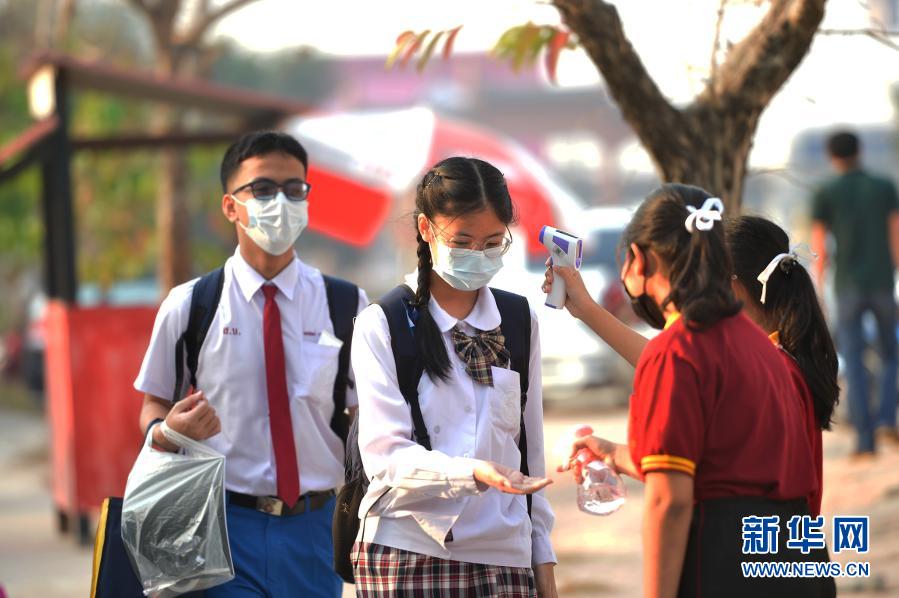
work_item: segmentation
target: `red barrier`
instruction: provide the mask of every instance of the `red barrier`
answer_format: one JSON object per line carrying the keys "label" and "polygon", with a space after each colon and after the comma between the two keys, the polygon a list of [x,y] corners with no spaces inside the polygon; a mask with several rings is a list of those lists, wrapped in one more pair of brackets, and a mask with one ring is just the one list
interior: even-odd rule
{"label": "red barrier", "polygon": [[109,307],[87,308],[71,307],[62,302],[53,301],[48,305],[46,326],[47,338],[45,362],[48,415],[51,434],[52,492],[63,526],[70,516],[78,516],[81,523],[81,536],[85,535],[86,515],[97,511],[106,495],[122,496],[128,473],[143,442],[138,423],[142,397],[132,386],[148,344],[156,312],[154,307]]}

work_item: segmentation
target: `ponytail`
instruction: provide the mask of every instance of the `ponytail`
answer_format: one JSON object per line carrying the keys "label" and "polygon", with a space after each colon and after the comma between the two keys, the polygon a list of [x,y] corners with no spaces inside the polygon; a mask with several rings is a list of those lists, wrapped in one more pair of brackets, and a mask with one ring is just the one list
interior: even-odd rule
{"label": "ponytail", "polygon": [[724,318],[734,315],[740,311],[741,305],[734,295],[729,282],[729,259],[723,242],[719,243],[717,238],[712,238],[709,231],[694,231],[690,235],[685,252],[672,263],[670,280],[671,292],[668,299],[675,303],[685,320],[701,328],[707,327]]}
{"label": "ponytail", "polygon": [[709,200],[714,200],[710,194],[698,187],[680,184],[665,184],[650,194],[637,211],[621,239],[625,247],[635,244],[646,252],[651,249],[659,256],[662,264],[648,264],[646,275],[651,275],[656,266],[667,270],[671,290],[660,307],[663,312],[667,305],[673,303],[689,326],[698,329],[707,328],[722,319],[740,312],[741,305],[734,295],[730,283],[732,267],[720,219],[720,211],[711,209]]}
{"label": "ponytail", "polygon": [[751,216],[741,216],[727,222],[727,237],[734,263],[734,272],[758,311],[764,315],[769,328],[778,331],[781,345],[797,362],[812,396],[816,420],[821,429],[830,429],[835,408],[839,398],[837,354],[812,281],[807,270],[792,256],[785,257],[771,273],[765,289],[765,303],[761,303],[762,285],[758,277],[775,257],[790,252],[787,233],[774,223],[763,218]]}

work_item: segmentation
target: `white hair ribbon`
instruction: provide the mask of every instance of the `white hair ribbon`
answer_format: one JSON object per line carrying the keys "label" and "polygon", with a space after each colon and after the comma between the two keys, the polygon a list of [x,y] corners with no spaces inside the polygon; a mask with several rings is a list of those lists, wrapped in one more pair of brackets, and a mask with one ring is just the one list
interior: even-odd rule
{"label": "white hair ribbon", "polygon": [[762,285],[762,291],[760,299],[761,303],[765,305],[767,292],[767,283],[771,275],[780,264],[786,259],[790,259],[796,262],[800,262],[800,257],[797,251],[802,248],[805,248],[811,256],[812,259],[817,259],[817,254],[811,251],[806,244],[796,244],[791,247],[789,252],[776,255],[769,263],[765,269],[758,275],[757,279]]}
{"label": "white hair ribbon", "polygon": [[690,213],[685,221],[685,226],[688,232],[692,233],[694,229],[702,231],[707,231],[712,229],[715,221],[721,221],[724,209],[724,205],[720,198],[713,197],[705,200],[700,209],[693,206],[686,206]]}

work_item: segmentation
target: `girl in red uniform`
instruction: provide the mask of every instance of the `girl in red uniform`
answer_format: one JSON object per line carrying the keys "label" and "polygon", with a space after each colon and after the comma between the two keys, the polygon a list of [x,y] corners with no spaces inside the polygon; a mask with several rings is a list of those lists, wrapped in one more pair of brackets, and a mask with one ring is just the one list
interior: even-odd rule
{"label": "girl in red uniform", "polygon": [[[760,328],[744,315],[730,285],[733,268],[724,239],[720,202],[699,188],[672,184],[661,187],[642,204],[623,236],[628,251],[621,277],[638,315],[652,325],[665,330],[645,345],[619,328],[614,348],[638,361],[631,403],[628,446],[619,445],[594,437],[581,440],[577,448],[588,447],[599,456],[610,458],[621,471],[646,482],[644,522],[644,590],[650,596],[736,595],[815,596],[828,594],[827,583],[816,579],[760,579],[743,577],[740,561],[793,560],[826,560],[821,550],[807,555],[786,549],[786,523],[792,516],[809,514],[808,499],[818,485],[804,407],[797,394],[787,363]],[[743,555],[742,517],[779,516],[775,554]],[[593,326],[596,312],[580,295],[582,287],[572,283],[570,311]],[[603,324],[616,329],[609,319]]]}
{"label": "girl in red uniform", "polygon": [[[733,288],[735,295],[742,301],[745,314],[769,334],[769,338],[782,352],[806,412],[807,429],[815,460],[816,485],[808,498],[810,514],[814,517],[819,516],[823,489],[822,431],[830,429],[831,419],[839,398],[838,371],[836,352],[810,276],[790,247],[787,233],[775,223],[757,216],[740,216],[726,221],[726,240],[734,263]],[[565,269],[559,273],[568,280],[571,298],[567,305],[578,312],[580,301],[588,303],[580,314],[595,331],[634,366],[648,339],[620,322],[592,300],[574,270]],[[551,286],[553,274],[551,270],[547,273],[547,291]]]}
{"label": "girl in red uniform", "polygon": [[815,460],[816,488],[808,498],[811,515],[816,518],[820,512],[823,487],[822,430],[829,430],[834,410],[839,396],[837,355],[809,273],[800,263],[785,231],[771,221],[756,216],[741,216],[727,221],[726,235],[734,265],[734,291],[743,303],[745,313],[766,331],[785,359],[805,408],[807,429]]}

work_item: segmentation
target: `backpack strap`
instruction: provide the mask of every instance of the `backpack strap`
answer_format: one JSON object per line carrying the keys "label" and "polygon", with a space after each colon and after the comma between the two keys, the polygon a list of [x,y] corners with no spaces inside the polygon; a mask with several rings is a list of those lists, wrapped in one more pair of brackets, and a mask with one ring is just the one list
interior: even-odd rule
{"label": "backpack strap", "polygon": [[354,383],[349,377],[350,354],[354,321],[358,310],[359,300],[359,290],[357,285],[341,279],[329,276],[323,274],[329,313],[336,337],[343,342],[338,357],[338,370],[333,391],[334,412],[330,424],[333,431],[345,442],[347,438],[349,423],[345,413],[347,389],[353,387]]}
{"label": "backpack strap", "polygon": [[511,369],[519,373],[523,408],[526,402],[526,396],[529,386],[529,373],[531,326],[530,308],[526,298],[520,295],[497,289],[489,288],[494,296],[501,319],[502,324],[501,328],[505,341],[505,345],[511,356]]}
{"label": "backpack strap", "polygon": [[[410,405],[416,441],[427,449],[431,449],[430,441],[420,408],[417,387],[424,370],[417,347],[414,331],[416,311],[410,302],[415,295],[408,286],[402,285],[395,288],[378,301],[386,316],[391,338],[391,345],[396,365],[398,382],[404,399]],[[526,297],[491,288],[501,316],[505,345],[511,356],[511,368],[519,374],[521,393],[521,420],[519,440],[522,473],[529,475],[526,431],[524,423],[524,413],[529,385],[529,370],[531,327],[530,309]],[[532,497],[527,495],[527,508],[530,516]]]}
{"label": "backpack strap", "polygon": [[[521,398],[521,418],[519,440],[519,449],[521,457],[520,471],[525,475],[529,474],[526,427],[524,421],[524,414],[527,401],[527,394],[529,386],[529,373],[531,326],[530,308],[526,298],[519,295],[498,289],[490,288],[494,296],[501,318],[501,328],[504,338],[504,344],[511,356],[510,368],[519,374]],[[532,496],[527,494],[527,508],[530,516],[532,505]]]}
{"label": "backpack strap", "polygon": [[176,374],[175,385],[172,396],[173,403],[181,399],[184,391],[184,368],[185,362],[188,369],[190,386],[196,388],[197,381],[196,376],[199,353],[217,309],[223,288],[224,276],[224,267],[220,267],[202,276],[193,287],[190,305],[187,328],[176,343],[175,352],[175,368]]}
{"label": "backpack strap", "polygon": [[417,387],[424,370],[417,347],[414,329],[417,312],[411,303],[415,293],[406,285],[400,285],[389,292],[378,301],[387,319],[391,341],[391,346],[395,361],[399,387],[405,401],[410,407],[416,441],[428,450],[432,450],[430,440],[421,412]]}

